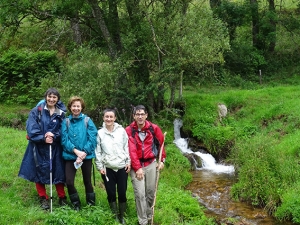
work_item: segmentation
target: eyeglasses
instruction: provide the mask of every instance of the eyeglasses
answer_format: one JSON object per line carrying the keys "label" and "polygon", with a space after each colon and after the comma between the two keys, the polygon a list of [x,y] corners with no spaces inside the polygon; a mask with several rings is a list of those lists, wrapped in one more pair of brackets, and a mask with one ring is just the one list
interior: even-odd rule
{"label": "eyeglasses", "polygon": [[136,115],[135,113],[135,116],[140,117],[140,116],[143,117],[147,114],[143,113],[140,113],[142,114],[137,113]]}

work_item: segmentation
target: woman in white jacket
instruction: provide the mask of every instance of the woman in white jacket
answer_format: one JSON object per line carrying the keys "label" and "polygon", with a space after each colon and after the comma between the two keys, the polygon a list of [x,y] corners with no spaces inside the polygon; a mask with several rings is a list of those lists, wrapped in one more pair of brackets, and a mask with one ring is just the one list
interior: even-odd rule
{"label": "woman in white jacket", "polygon": [[[131,164],[128,147],[128,137],[126,132],[124,128],[119,124],[115,122],[116,118],[116,111],[113,109],[105,109],[103,113],[103,128],[98,130],[97,142],[96,155],[96,166],[101,174],[106,189],[108,202],[112,211],[116,215],[116,220],[120,222],[121,224],[125,224],[124,218],[124,214],[126,210],[126,205],[127,199],[126,197],[128,174],[130,171],[130,166]],[[117,196],[116,192],[118,193],[119,213],[118,215]]]}

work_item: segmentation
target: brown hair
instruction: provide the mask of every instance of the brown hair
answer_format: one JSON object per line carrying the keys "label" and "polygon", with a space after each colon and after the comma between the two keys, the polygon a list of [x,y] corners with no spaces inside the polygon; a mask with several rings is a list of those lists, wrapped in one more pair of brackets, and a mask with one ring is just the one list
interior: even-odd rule
{"label": "brown hair", "polygon": [[81,103],[82,111],[84,111],[85,107],[85,103],[83,99],[80,97],[76,96],[72,96],[69,100],[67,107],[69,111],[71,111],[71,107],[72,105],[75,101],[79,101]]}

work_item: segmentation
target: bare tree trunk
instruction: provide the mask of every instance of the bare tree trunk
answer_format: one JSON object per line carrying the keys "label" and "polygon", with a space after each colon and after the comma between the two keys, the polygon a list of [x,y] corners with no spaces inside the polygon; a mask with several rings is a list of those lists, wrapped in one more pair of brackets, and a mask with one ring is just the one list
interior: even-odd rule
{"label": "bare tree trunk", "polygon": [[253,46],[259,49],[260,49],[260,46],[258,38],[259,32],[259,19],[258,8],[258,4],[257,0],[250,0],[251,9],[252,19],[252,40]]}
{"label": "bare tree trunk", "polygon": [[81,45],[82,43],[82,36],[79,24],[79,18],[73,18],[70,20],[71,28],[73,31],[73,38],[75,42],[77,45]]}
{"label": "bare tree trunk", "polygon": [[112,37],[113,41],[116,46],[116,51],[117,49],[118,53],[122,52],[122,45],[120,31],[119,19],[117,3],[120,2],[117,0],[109,0],[109,23],[108,25],[111,32]]}
{"label": "bare tree trunk", "polygon": [[97,24],[99,27],[101,31],[103,36],[107,43],[109,51],[109,54],[112,59],[115,59],[117,55],[116,50],[114,49],[116,49],[111,36],[104,19],[101,8],[99,7],[98,2],[97,0],[88,0],[88,2],[90,5],[92,9],[92,12]]}
{"label": "bare tree trunk", "polygon": [[[142,30],[140,22],[144,19],[143,16],[142,11],[139,7],[139,0],[126,0],[125,2],[127,10],[130,20],[130,24],[133,30],[135,30],[136,36],[134,37],[136,41],[136,47],[137,51],[134,52],[135,58],[134,64],[132,68],[134,74],[134,78],[136,86],[140,88],[139,92],[145,92],[146,88],[149,84],[150,80],[150,73],[148,65],[148,61],[145,47],[145,43],[149,39],[145,39],[145,37],[141,37],[138,33]],[[146,94],[146,103],[149,108],[154,108],[154,95],[153,90],[148,90]]]}
{"label": "bare tree trunk", "polygon": [[274,17],[276,14],[275,8],[275,4],[274,0],[269,0],[269,11],[271,12],[270,21],[270,25],[271,29],[270,31],[271,35],[270,39],[271,38],[269,46],[269,52],[274,52],[276,45],[276,22],[274,18]]}

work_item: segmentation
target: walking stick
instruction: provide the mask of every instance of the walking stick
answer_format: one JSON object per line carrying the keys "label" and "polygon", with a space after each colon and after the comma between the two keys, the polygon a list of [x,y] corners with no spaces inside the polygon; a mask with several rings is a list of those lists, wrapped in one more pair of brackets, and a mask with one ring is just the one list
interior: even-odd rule
{"label": "walking stick", "polygon": [[[152,208],[152,212],[151,225],[153,225],[154,217],[154,209],[156,201],[156,197],[158,186],[159,176],[160,174],[159,165],[158,165],[157,169],[156,174],[157,172],[156,180],[156,184],[155,188],[154,197],[153,204],[151,208]],[[158,164],[161,162],[162,154],[162,153],[164,146],[165,139],[167,132],[165,132],[164,135],[164,139],[160,149],[159,156]]]}
{"label": "walking stick", "polygon": [[50,143],[49,147],[50,163],[50,211],[52,214],[52,146]]}

